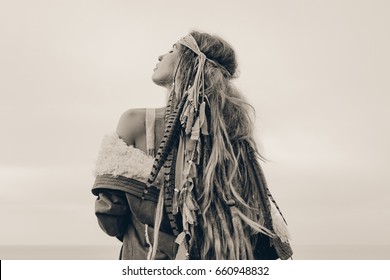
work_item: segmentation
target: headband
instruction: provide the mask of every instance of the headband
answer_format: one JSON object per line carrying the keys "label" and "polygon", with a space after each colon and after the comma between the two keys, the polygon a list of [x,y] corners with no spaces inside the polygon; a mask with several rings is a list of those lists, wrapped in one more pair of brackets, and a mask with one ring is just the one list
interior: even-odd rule
{"label": "headband", "polygon": [[198,55],[199,59],[202,63],[202,68],[204,65],[206,60],[215,66],[221,69],[221,71],[229,77],[231,76],[230,72],[223,66],[215,61],[208,58],[206,56],[199,48],[198,44],[194,38],[191,34],[189,34],[181,39],[177,42],[185,46],[190,49],[196,54]]}

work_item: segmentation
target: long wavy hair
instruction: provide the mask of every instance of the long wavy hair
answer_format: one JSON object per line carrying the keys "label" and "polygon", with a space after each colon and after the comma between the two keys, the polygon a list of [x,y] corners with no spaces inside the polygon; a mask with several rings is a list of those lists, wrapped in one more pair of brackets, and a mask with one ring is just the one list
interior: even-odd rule
{"label": "long wavy hair", "polygon": [[[245,165],[249,162],[263,158],[258,151],[253,134],[254,126],[253,122],[255,113],[254,109],[245,99],[231,81],[237,76],[237,60],[233,48],[224,40],[217,36],[194,31],[190,33],[196,41],[200,49],[207,58],[204,68],[204,74],[203,91],[208,101],[207,111],[209,126],[209,135],[202,138],[203,147],[201,164],[198,168],[199,177],[194,192],[200,208],[200,215],[196,232],[195,245],[198,257],[202,259],[252,259],[256,240],[255,236],[262,228],[269,229],[269,235],[272,235],[272,227],[266,220],[266,216],[270,215],[269,210],[260,208],[267,195],[257,188],[251,180]],[[179,51],[179,61],[175,72],[173,93],[178,104],[188,88],[192,86],[195,76],[196,61],[197,55],[184,45],[176,44]],[[161,220],[161,216],[157,223],[157,228]]]}
{"label": "long wavy hair", "polygon": [[[201,226],[204,236],[199,243],[201,259],[229,259],[252,258],[252,246],[249,242],[253,233],[246,224],[251,222],[263,224],[263,220],[258,210],[259,194],[253,189],[244,187],[246,179],[245,168],[239,165],[246,153],[240,143],[246,142],[254,149],[260,158],[253,136],[253,129],[254,109],[244,98],[232,82],[233,78],[237,77],[237,60],[233,48],[224,40],[217,36],[194,31],[190,33],[196,41],[200,49],[212,63],[207,61],[204,67],[204,91],[209,101],[210,113],[210,141],[208,149],[208,160],[202,172],[203,177],[197,187],[198,197],[202,215]],[[196,54],[184,46],[179,44],[179,51],[181,55],[181,59],[176,77],[177,93],[183,93],[194,78],[194,71],[190,72],[196,60]],[[242,213],[241,218],[248,218],[243,224],[241,229],[235,229],[235,224],[241,221],[233,221],[235,216],[231,207],[233,200],[237,210]],[[237,250],[237,246],[243,247]]]}

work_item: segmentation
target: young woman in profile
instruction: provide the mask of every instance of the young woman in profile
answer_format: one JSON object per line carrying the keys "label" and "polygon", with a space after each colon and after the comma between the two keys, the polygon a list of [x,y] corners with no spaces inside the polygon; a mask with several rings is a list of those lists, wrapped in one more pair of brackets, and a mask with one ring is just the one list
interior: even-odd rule
{"label": "young woman in profile", "polygon": [[132,109],[124,113],[120,119],[116,133],[105,137],[99,155],[95,172],[96,180],[92,191],[97,196],[96,209],[99,224],[106,233],[122,240],[121,259],[289,259],[292,255],[285,221],[269,191],[259,163],[261,158],[253,138],[252,107],[246,103],[240,93],[231,83],[236,74],[237,65],[235,53],[231,46],[219,37],[194,31],[176,42],[169,52],[159,57],[152,79],[156,84],[167,88],[169,93],[167,106],[159,109]]}

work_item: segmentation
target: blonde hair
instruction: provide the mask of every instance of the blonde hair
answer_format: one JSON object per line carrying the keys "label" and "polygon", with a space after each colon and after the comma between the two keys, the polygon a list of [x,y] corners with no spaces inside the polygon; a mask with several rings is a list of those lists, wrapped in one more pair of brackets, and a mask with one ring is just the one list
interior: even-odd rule
{"label": "blonde hair", "polygon": [[[197,43],[201,51],[207,58],[204,69],[203,93],[207,100],[206,114],[208,122],[209,134],[201,136],[202,147],[200,164],[197,168],[199,177],[194,189],[194,193],[200,208],[201,217],[198,221],[199,225],[191,235],[196,235],[192,241],[190,251],[199,248],[198,257],[202,259],[254,259],[253,253],[257,238],[259,231],[273,238],[272,222],[270,217],[268,196],[265,190],[267,186],[259,187],[263,182],[256,181],[256,175],[246,165],[251,162],[259,171],[257,160],[262,158],[257,149],[253,136],[253,126],[254,109],[243,97],[237,88],[233,85],[232,80],[236,76],[237,64],[235,53],[232,47],[220,37],[194,31],[190,33]],[[194,81],[197,64],[197,55],[187,47],[178,44],[180,57],[175,74],[175,84],[170,99],[173,103],[167,107],[177,109],[179,116],[185,93]],[[169,125],[172,129],[160,151],[161,158],[157,159],[154,168],[158,172],[166,159],[171,148],[166,145],[177,145],[173,139],[172,134],[178,131],[179,125],[173,121]],[[160,208],[156,213],[155,230],[159,228],[161,221],[161,202],[163,198],[161,194],[159,203]],[[158,238],[159,233],[155,232],[155,242]],[[156,250],[155,245],[153,256]]]}

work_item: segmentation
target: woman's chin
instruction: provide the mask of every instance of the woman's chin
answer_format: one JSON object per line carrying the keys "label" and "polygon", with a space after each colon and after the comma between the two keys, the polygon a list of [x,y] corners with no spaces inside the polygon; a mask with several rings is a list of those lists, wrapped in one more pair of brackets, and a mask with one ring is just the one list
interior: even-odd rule
{"label": "woman's chin", "polygon": [[153,75],[152,76],[152,80],[156,85],[161,86],[161,80],[157,78]]}
{"label": "woman's chin", "polygon": [[152,80],[156,85],[168,88],[170,87],[171,83],[166,80],[161,79],[155,75],[152,75]]}

